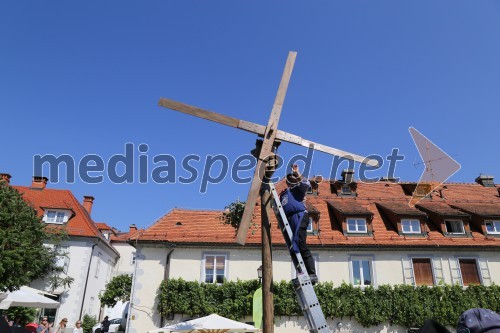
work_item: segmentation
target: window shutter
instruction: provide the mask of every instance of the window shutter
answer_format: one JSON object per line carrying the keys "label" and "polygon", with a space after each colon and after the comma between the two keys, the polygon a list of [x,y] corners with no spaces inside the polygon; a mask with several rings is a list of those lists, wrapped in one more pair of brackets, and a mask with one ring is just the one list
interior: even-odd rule
{"label": "window shutter", "polygon": [[480,258],[478,260],[480,275],[481,273],[482,284],[487,286],[491,285],[491,278],[489,269],[488,265],[488,261],[485,259]]}
{"label": "window shutter", "polygon": [[403,275],[404,279],[404,283],[408,285],[415,285],[413,271],[413,267],[410,259],[408,258],[402,258]]}
{"label": "window shutter", "polygon": [[463,285],[467,286],[472,284],[476,284],[477,285],[481,284],[478,267],[476,259],[459,259],[459,263],[462,279]]}
{"label": "window shutter", "polygon": [[442,259],[440,258],[432,258],[432,264],[434,276],[435,284],[438,285],[441,283],[444,283],[444,276],[443,272]]}
{"label": "window shutter", "polygon": [[456,284],[463,285],[459,262],[457,258],[450,258],[449,261],[450,265],[450,269],[452,280],[452,284]]}

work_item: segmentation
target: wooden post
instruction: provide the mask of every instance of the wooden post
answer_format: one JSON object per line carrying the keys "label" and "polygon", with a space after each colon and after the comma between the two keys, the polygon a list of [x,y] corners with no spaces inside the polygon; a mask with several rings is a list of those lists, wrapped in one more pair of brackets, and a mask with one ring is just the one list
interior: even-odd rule
{"label": "wooden post", "polygon": [[269,217],[271,209],[270,205],[271,195],[269,187],[263,184],[263,190],[261,194],[261,228],[262,250],[262,266],[263,270],[262,279],[263,316],[263,333],[274,333],[274,312],[273,291],[272,282],[273,284],[272,261],[272,245],[270,224]]}
{"label": "wooden post", "polygon": [[[277,141],[273,143],[272,150],[272,155],[267,159],[265,175],[262,182],[260,195],[261,197],[261,230],[262,252],[262,268],[263,266],[262,283],[263,311],[263,333],[274,333],[274,304],[272,256],[272,244],[270,218],[274,213],[271,205],[272,195],[268,184],[277,166],[278,159],[275,154],[277,148],[281,143]],[[257,151],[259,148],[259,142],[257,142]]]}

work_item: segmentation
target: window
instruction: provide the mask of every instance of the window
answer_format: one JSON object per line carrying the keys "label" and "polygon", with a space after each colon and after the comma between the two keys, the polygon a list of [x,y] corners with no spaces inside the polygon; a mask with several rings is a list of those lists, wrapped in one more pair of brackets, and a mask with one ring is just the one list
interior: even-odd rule
{"label": "window", "polygon": [[67,274],[68,271],[70,258],[69,257],[69,246],[57,246],[56,250],[58,253],[56,264],[57,267],[61,268],[63,273]]}
{"label": "window", "polygon": [[372,266],[372,260],[368,258],[351,258],[351,281],[354,286],[358,286],[363,287],[373,285],[371,266]]}
{"label": "window", "polygon": [[402,231],[404,233],[410,234],[413,233],[421,233],[420,222],[419,220],[409,219],[403,219],[402,221],[401,219]]}
{"label": "window", "polygon": [[351,189],[349,185],[347,184],[343,184],[341,188],[341,194],[351,194]]}
{"label": "window", "polygon": [[131,254],[131,258],[130,263],[131,265],[135,265],[136,261],[136,252],[132,252]]}
{"label": "window", "polygon": [[465,234],[463,223],[463,221],[457,220],[445,220],[446,228],[447,233],[452,234]]}
{"label": "window", "polygon": [[462,282],[464,286],[467,286],[473,284],[479,285],[481,284],[479,275],[477,265],[476,259],[459,259],[460,270],[462,277]]}
{"label": "window", "polygon": [[366,219],[362,218],[348,218],[347,221],[347,228],[348,232],[357,233],[365,233],[367,232]]}
{"label": "window", "polygon": [[307,232],[309,233],[313,233],[314,230],[313,225],[314,222],[312,218],[313,217],[309,217],[309,223],[307,227]]}
{"label": "window", "polygon": [[430,258],[413,258],[412,260],[415,283],[417,286],[424,285],[434,285],[433,272]]}
{"label": "window", "polygon": [[414,286],[423,285],[434,285],[444,281],[443,265],[442,258],[436,257],[422,257],[417,255],[415,256],[402,257],[402,261],[403,275],[405,284]]}
{"label": "window", "polygon": [[43,219],[46,223],[57,224],[62,224],[67,222],[68,221],[68,217],[69,215],[67,211],[59,210],[46,210]]}
{"label": "window", "polygon": [[486,229],[488,234],[500,234],[500,221],[485,221],[485,223]]}
{"label": "window", "polygon": [[225,270],[226,265],[225,260],[226,262],[226,255],[210,255],[208,254],[204,256],[204,283],[223,283],[226,274],[226,268]]}
{"label": "window", "polygon": [[97,257],[96,267],[95,276],[97,279],[99,276],[100,267],[101,261],[101,256],[102,256],[101,252],[98,252]]}

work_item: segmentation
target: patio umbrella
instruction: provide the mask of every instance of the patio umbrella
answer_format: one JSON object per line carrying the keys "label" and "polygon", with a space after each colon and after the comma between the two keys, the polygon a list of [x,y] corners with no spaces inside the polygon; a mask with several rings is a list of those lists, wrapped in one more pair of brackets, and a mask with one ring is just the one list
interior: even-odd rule
{"label": "patio umbrella", "polygon": [[7,309],[12,306],[34,307],[37,308],[57,308],[60,303],[49,298],[43,296],[31,291],[34,289],[27,287],[22,286],[19,290],[12,292],[8,292],[3,295],[4,297],[0,302],[0,309]]}
{"label": "patio umbrella", "polygon": [[216,314],[212,314],[208,316],[164,327],[162,330],[173,332],[212,333],[246,332],[255,332],[259,330],[251,325],[246,324],[223,317]]}

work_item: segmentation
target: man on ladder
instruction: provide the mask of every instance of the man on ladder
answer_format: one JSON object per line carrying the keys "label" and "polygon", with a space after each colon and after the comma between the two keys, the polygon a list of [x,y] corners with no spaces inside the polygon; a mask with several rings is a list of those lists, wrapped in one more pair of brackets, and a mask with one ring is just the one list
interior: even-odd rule
{"label": "man on ladder", "polygon": [[316,284],[318,280],[315,269],[315,265],[313,257],[306,243],[307,235],[307,228],[310,222],[306,206],[304,202],[306,194],[310,186],[310,182],[302,177],[297,164],[292,165],[292,172],[286,176],[286,180],[287,188],[280,195],[280,201],[292,230],[293,234],[292,244],[294,253],[300,253],[305,265],[312,284]]}

